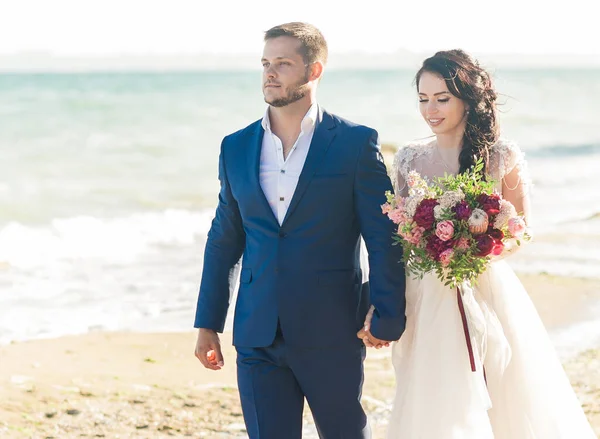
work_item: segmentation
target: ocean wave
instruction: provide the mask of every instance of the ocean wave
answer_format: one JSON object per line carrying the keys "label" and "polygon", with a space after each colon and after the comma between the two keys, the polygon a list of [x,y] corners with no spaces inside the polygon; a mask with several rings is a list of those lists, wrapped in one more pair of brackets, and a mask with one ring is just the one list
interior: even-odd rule
{"label": "ocean wave", "polygon": [[[566,224],[579,223],[586,223],[595,222],[600,220],[600,211],[592,213],[579,216],[569,219],[563,220],[557,223],[562,225]],[[584,234],[587,233],[585,229],[581,230],[580,228],[580,232]]]}
{"label": "ocean wave", "polygon": [[12,267],[27,269],[43,266],[47,267],[58,263],[86,259],[105,260],[115,264],[127,264],[133,262],[139,256],[154,246],[167,245],[191,245],[197,241],[198,237],[205,236],[209,228],[214,211],[195,212],[183,210],[167,210],[162,212],[134,214],[126,217],[105,219],[87,216],[53,219],[48,226],[29,226],[14,221],[0,229],[0,264]]}
{"label": "ocean wave", "polygon": [[594,155],[600,154],[600,143],[588,143],[590,144],[567,145],[568,144],[558,145],[553,145],[530,149],[526,151],[528,157],[542,158],[565,157],[576,157]]}

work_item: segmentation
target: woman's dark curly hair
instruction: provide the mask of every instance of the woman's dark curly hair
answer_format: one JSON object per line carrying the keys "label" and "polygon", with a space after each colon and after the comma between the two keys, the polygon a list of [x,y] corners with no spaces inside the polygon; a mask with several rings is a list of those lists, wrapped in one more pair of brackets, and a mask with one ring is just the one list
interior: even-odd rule
{"label": "woman's dark curly hair", "polygon": [[415,82],[418,90],[419,80],[424,72],[429,72],[441,76],[445,81],[449,91],[455,96],[464,101],[468,109],[462,148],[459,157],[460,173],[464,172],[472,166],[478,158],[482,158],[484,162],[484,172],[487,172],[490,147],[496,143],[499,137],[499,130],[496,105],[497,94],[493,86],[490,74],[479,65],[478,61],[462,50],[441,51],[424,61],[415,78]]}

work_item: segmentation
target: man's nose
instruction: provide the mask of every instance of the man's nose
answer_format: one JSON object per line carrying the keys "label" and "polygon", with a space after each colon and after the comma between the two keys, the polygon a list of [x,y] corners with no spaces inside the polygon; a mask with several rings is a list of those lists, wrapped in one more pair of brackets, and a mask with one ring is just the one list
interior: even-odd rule
{"label": "man's nose", "polygon": [[269,66],[264,68],[264,73],[266,77],[267,78],[271,79],[276,77],[276,70],[274,66],[273,65],[269,65]]}

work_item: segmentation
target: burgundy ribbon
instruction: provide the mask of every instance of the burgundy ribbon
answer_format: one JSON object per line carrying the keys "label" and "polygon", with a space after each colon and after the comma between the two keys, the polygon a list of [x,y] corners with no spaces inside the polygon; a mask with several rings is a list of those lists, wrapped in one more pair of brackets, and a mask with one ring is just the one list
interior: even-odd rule
{"label": "burgundy ribbon", "polygon": [[[471,342],[471,339],[466,316],[462,299],[462,296],[458,287],[457,288],[457,299],[465,336],[470,362],[472,372],[476,372],[476,368],[474,354]],[[485,370],[485,366],[483,369],[484,380],[487,384],[487,379]]]}
{"label": "burgundy ribbon", "polygon": [[476,371],[475,361],[468,325],[461,294],[459,289],[457,286],[457,297],[458,305],[462,321],[469,356],[472,373]]}

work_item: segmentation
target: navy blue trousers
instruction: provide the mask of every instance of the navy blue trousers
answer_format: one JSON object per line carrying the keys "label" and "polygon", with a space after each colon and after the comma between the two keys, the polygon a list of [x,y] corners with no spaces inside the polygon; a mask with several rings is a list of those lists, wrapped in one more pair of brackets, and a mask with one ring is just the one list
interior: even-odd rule
{"label": "navy blue trousers", "polygon": [[357,345],[327,348],[300,348],[287,346],[283,335],[279,329],[272,346],[264,348],[247,348],[237,347],[237,362],[238,384],[244,418],[250,439],[300,439],[302,434],[302,417],[305,397],[312,413],[321,439],[369,439],[370,433],[366,416],[360,402],[363,380],[363,363],[365,356],[365,348],[357,338]]}

